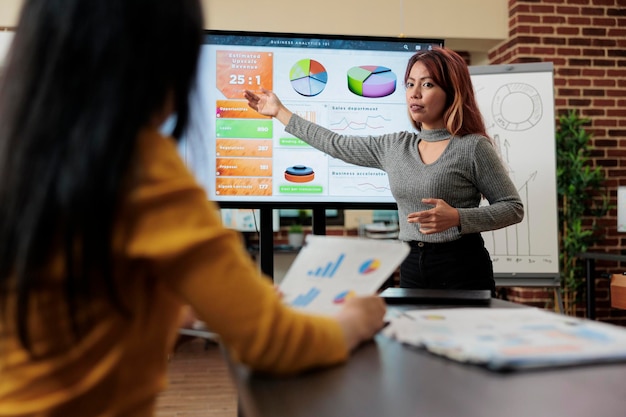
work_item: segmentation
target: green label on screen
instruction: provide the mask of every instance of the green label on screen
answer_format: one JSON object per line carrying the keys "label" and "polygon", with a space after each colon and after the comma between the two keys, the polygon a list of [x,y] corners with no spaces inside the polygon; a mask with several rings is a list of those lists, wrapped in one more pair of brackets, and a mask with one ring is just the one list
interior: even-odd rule
{"label": "green label on screen", "polygon": [[254,119],[250,120],[232,119],[216,119],[216,136],[219,138],[254,138],[265,139],[272,138],[273,134],[273,127],[272,120],[258,120]]}
{"label": "green label on screen", "polygon": [[292,185],[283,185],[279,186],[279,192],[282,194],[319,194],[323,193],[323,187],[318,185],[299,185],[296,184]]}
{"label": "green label on screen", "polygon": [[279,144],[282,146],[310,146],[299,138],[291,137],[283,137],[279,139]]}

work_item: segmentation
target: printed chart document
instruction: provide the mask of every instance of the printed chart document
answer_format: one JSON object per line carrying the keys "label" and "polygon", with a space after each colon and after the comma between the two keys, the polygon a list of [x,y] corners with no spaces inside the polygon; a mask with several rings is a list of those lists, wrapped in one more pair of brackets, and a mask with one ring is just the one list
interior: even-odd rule
{"label": "printed chart document", "polygon": [[615,325],[553,313],[535,308],[516,308],[506,309],[484,308],[459,308],[455,309],[439,309],[415,310],[399,313],[383,331],[387,335],[407,344],[424,348],[431,352],[457,361],[479,364],[493,370],[515,370],[619,361],[626,360],[626,329]]}
{"label": "printed chart document", "polygon": [[406,243],[395,240],[380,240],[352,237],[313,235],[307,235],[306,242],[288,270],[279,287],[286,303],[294,307],[312,312],[333,314],[338,311],[345,300],[356,295],[373,295],[395,271],[408,254],[410,249]]}

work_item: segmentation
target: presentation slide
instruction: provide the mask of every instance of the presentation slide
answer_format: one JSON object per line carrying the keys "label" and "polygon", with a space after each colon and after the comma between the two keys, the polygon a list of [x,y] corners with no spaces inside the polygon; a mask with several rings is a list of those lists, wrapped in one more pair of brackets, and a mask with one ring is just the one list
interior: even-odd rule
{"label": "presentation slide", "polygon": [[442,40],[314,35],[215,31],[207,31],[201,53],[197,83],[191,110],[192,124],[180,150],[213,201],[224,203],[393,203],[386,174],[380,170],[349,165],[318,151],[286,132],[282,124],[249,108],[243,96],[244,90],[273,90],[288,108],[302,117],[342,134],[365,136],[412,129],[407,111],[403,81],[408,60],[415,51],[443,44]]}

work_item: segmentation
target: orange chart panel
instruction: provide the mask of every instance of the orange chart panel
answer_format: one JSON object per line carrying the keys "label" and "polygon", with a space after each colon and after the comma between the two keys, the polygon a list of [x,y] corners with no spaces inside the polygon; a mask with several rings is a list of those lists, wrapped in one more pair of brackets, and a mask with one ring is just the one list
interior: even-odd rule
{"label": "orange chart panel", "polygon": [[216,139],[216,156],[221,157],[257,157],[268,158],[272,157],[273,144],[272,140],[250,139]]}
{"label": "orange chart panel", "polygon": [[221,195],[236,196],[234,195],[249,196],[272,196],[272,182],[271,178],[235,178],[229,177],[227,178],[216,178],[216,194]]}
{"label": "orange chart panel", "polygon": [[216,52],[216,86],[227,99],[243,99],[243,89],[258,90],[262,87],[269,90],[273,90],[273,54],[269,52],[234,51],[220,50]]}
{"label": "orange chart panel", "polygon": [[272,177],[272,159],[254,158],[216,158],[216,169],[218,177],[224,177],[231,176],[242,177],[246,176],[255,177]]}
{"label": "orange chart panel", "polygon": [[262,115],[249,107],[247,101],[233,100],[216,100],[216,117],[221,118],[246,119],[271,119],[271,117]]}

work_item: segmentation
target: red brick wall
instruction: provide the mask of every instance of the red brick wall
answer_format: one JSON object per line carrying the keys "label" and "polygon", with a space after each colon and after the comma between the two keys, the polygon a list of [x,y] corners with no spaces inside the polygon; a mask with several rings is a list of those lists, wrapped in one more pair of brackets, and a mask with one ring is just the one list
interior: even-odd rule
{"label": "red brick wall", "polygon": [[[538,62],[550,62],[554,63],[555,109],[557,117],[570,109],[578,110],[581,115],[591,120],[587,130],[592,134],[593,163],[603,168],[613,206],[617,204],[617,186],[626,186],[626,0],[509,0],[509,38],[489,52],[490,64]],[[617,233],[617,210],[613,211],[602,220],[604,240],[588,251],[626,254],[626,233]],[[596,304],[596,315],[599,320],[626,324],[626,311],[611,309],[609,297],[609,281],[600,277],[596,282],[597,293]],[[535,305],[550,302],[544,292],[528,289],[516,289],[508,291],[515,300]],[[600,272],[621,273],[626,271],[626,265],[596,260],[596,269]]]}

